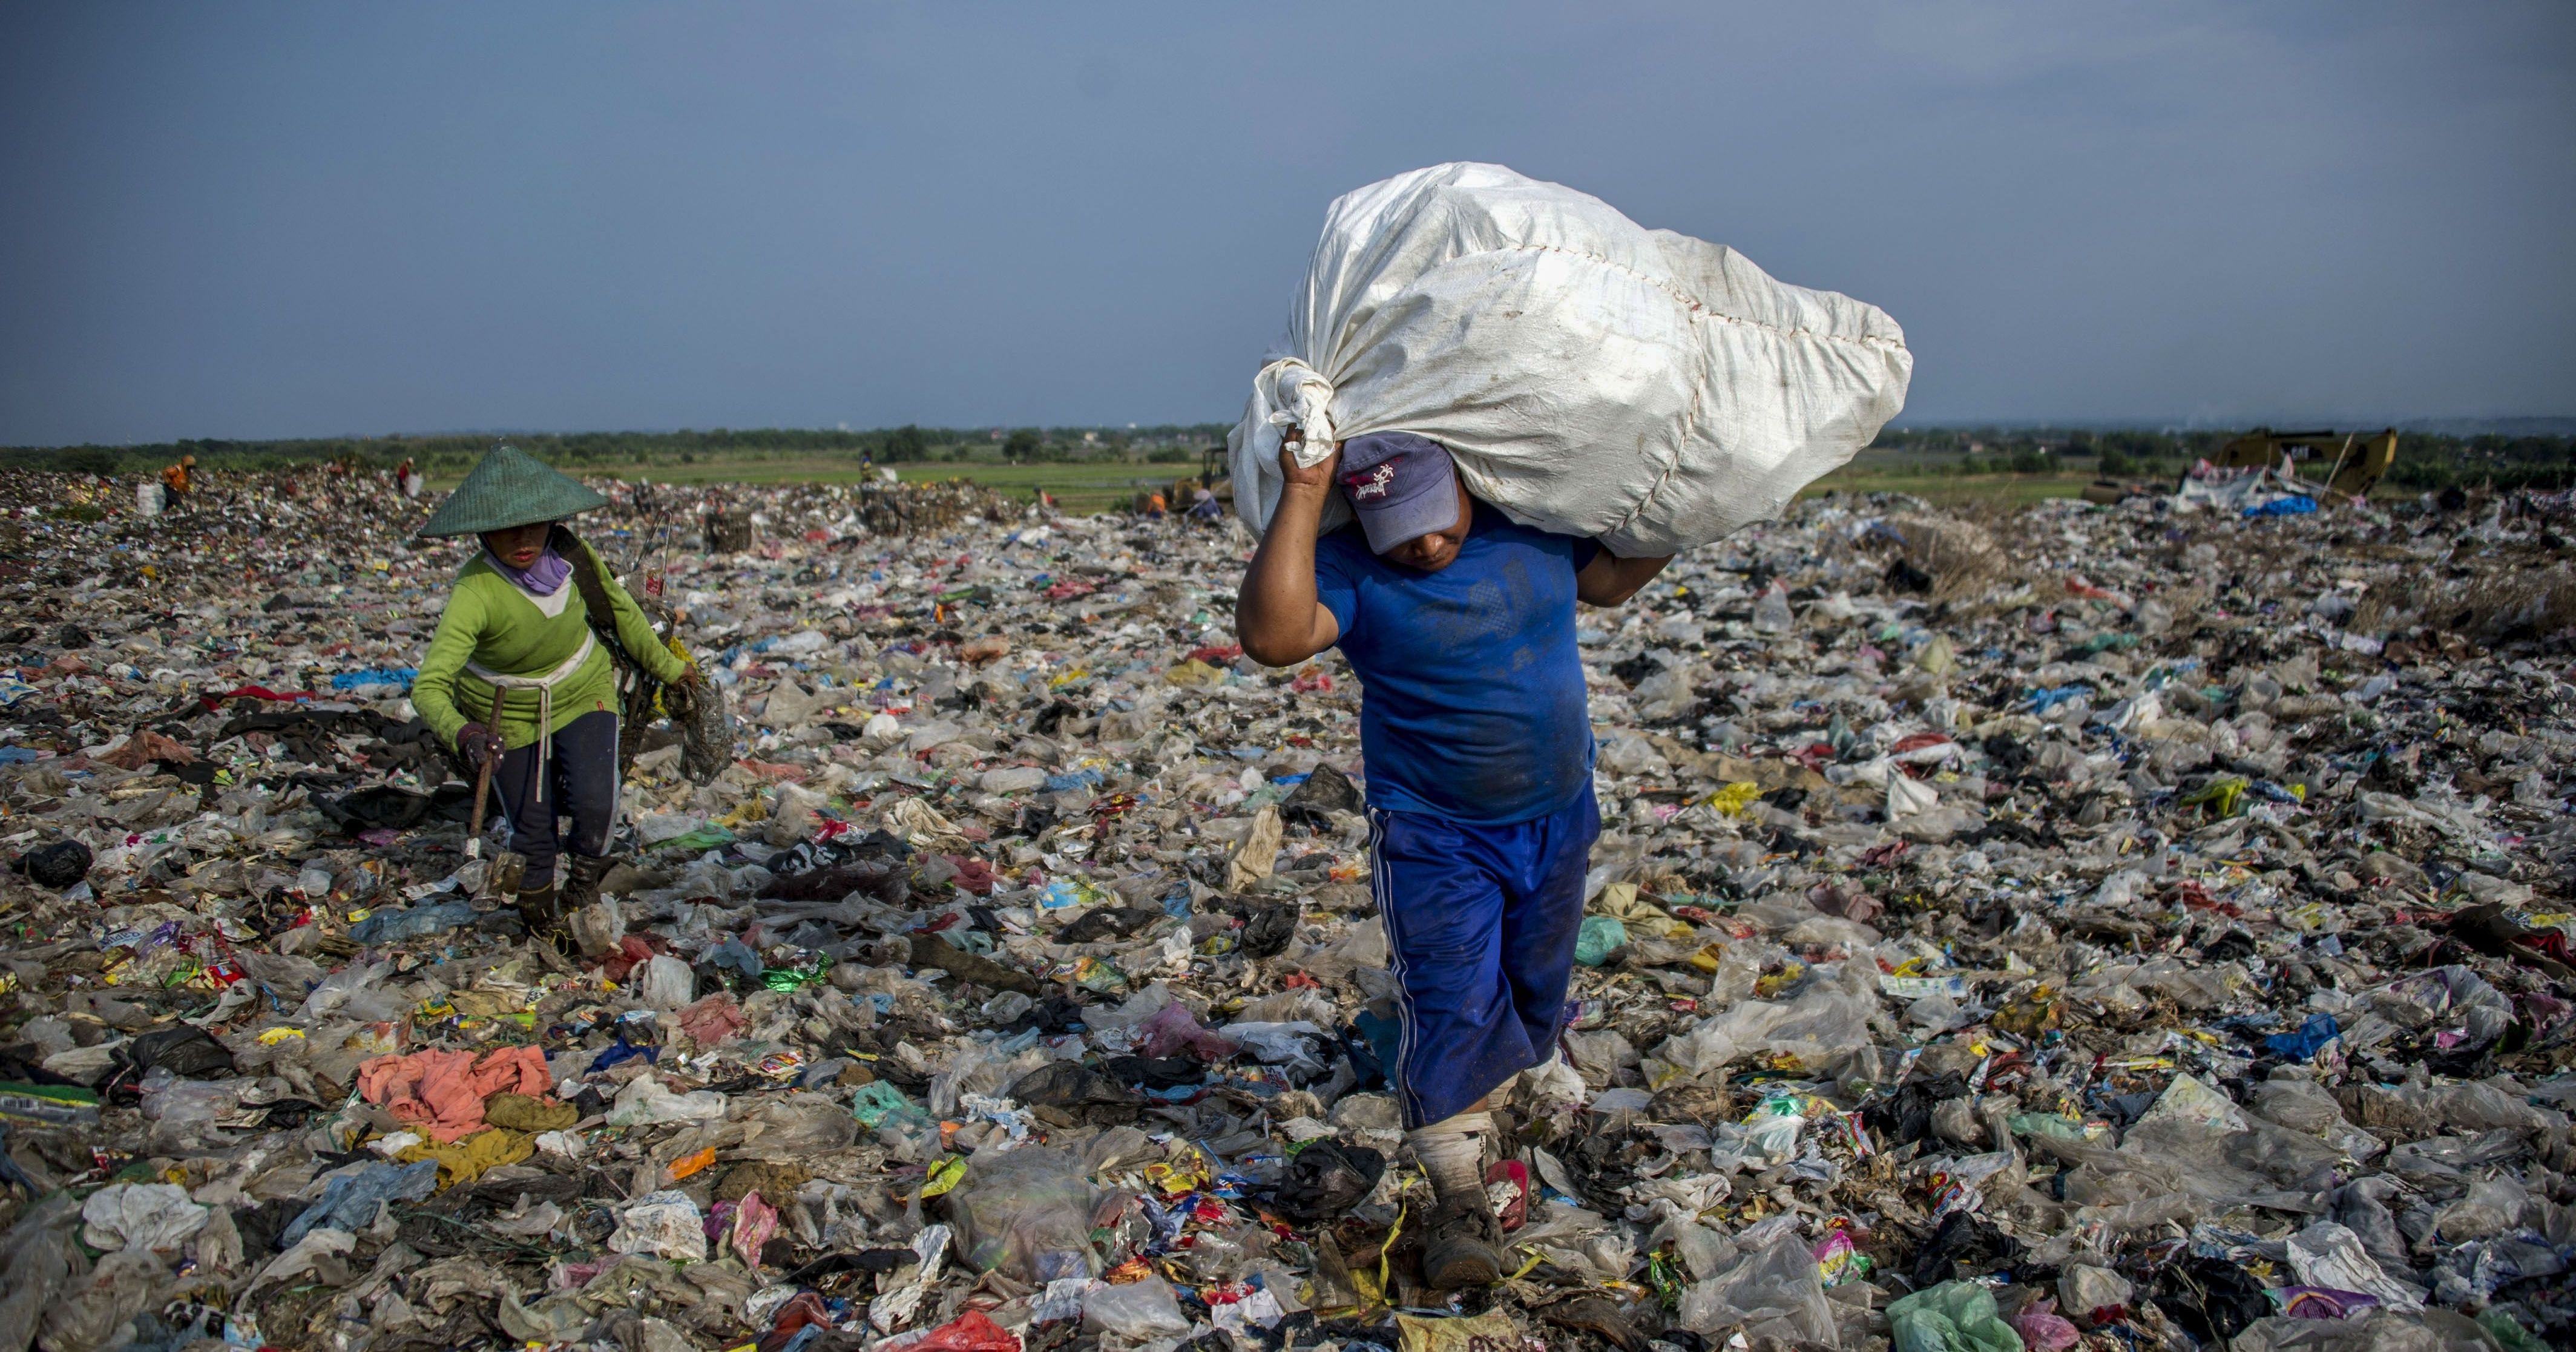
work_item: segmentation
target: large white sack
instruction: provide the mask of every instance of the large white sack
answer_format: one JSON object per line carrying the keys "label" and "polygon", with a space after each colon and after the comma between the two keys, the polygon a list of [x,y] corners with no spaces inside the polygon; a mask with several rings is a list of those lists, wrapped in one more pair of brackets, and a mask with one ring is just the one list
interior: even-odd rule
{"label": "large white sack", "polygon": [[[1640,226],[1596,198],[1489,164],[1451,163],[1405,173],[1335,200],[1291,316],[1287,346],[1259,372],[1242,421],[1228,436],[1239,514],[1264,529],[1283,486],[1277,458],[1287,424],[1306,428],[1309,464],[1335,439],[1398,430],[1433,438],[1452,450],[1472,492],[1525,525],[1602,540],[1620,555],[1665,555],[1706,543],[1779,512],[1802,486],[1844,463],[1901,409],[1913,362],[1898,325],[1880,310],[1845,296],[1782,284],[1727,247]],[[1338,493],[1326,510],[1327,529],[1349,517]]]}

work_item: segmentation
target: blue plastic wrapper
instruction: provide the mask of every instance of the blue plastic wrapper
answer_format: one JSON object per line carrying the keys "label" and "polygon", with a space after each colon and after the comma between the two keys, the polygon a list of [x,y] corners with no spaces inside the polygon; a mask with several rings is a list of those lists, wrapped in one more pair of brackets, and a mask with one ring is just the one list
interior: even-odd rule
{"label": "blue plastic wrapper", "polygon": [[639,1057],[651,1064],[658,1064],[659,1047],[639,1046],[629,1043],[622,1027],[616,1034],[611,1046],[601,1050],[592,1060],[589,1067],[590,1072],[602,1071],[622,1062]]}
{"label": "blue plastic wrapper", "polygon": [[461,897],[399,911],[379,911],[350,928],[350,941],[364,946],[373,946],[445,933],[473,924],[478,916],[470,902]]}
{"label": "blue plastic wrapper", "polygon": [[371,669],[334,675],[329,682],[336,692],[372,687],[387,686],[406,690],[410,688],[417,674],[416,668],[404,667]]}
{"label": "blue plastic wrapper", "polygon": [[2037,690],[2031,695],[2029,708],[2031,712],[2044,715],[2048,710],[2067,700],[2091,693],[2092,687],[2085,684],[2078,683]]}
{"label": "blue plastic wrapper", "polygon": [[2266,1051],[2284,1061],[2310,1061],[2329,1043],[2339,1036],[2339,1026],[2332,1016],[2320,1013],[2310,1017],[2297,1032],[2271,1035],[2265,1039]]}
{"label": "blue plastic wrapper", "polygon": [[2250,506],[2244,509],[2242,515],[2247,518],[2266,517],[2277,517],[2314,514],[2319,508],[2314,498],[2302,495],[2293,495]]}
{"label": "blue plastic wrapper", "polygon": [[437,1161],[424,1159],[408,1165],[374,1164],[329,1178],[323,1196],[304,1210],[279,1236],[275,1246],[285,1250],[317,1228],[357,1231],[374,1222],[381,1203],[398,1200],[418,1201],[431,1195],[437,1184]]}

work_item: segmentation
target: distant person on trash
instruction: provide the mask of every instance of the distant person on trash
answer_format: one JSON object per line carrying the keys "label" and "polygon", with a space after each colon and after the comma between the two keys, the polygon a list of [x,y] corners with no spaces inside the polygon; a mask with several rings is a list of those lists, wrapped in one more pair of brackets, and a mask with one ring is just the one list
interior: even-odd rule
{"label": "distant person on trash", "polygon": [[[488,762],[510,830],[510,847],[527,861],[515,902],[532,933],[559,942],[567,914],[595,900],[607,859],[619,796],[620,696],[609,643],[657,682],[689,687],[703,678],[659,640],[643,612],[589,547],[559,522],[607,502],[604,497],[512,446],[501,445],[485,456],[418,532],[424,537],[479,535],[483,548],[460,571],[415,679],[412,696],[417,713],[477,771]],[[558,891],[556,861],[570,853],[569,878]],[[558,835],[558,816],[571,819],[570,833]]]}
{"label": "distant person on trash", "polygon": [[197,462],[193,455],[183,455],[179,462],[165,467],[159,477],[164,489],[166,508],[177,509],[185,507],[188,496],[194,488],[194,470]]}
{"label": "distant person on trash", "polygon": [[[1385,924],[1399,986],[1400,1047],[1392,1074],[1410,1145],[1438,1196],[1422,1266],[1434,1289],[1491,1283],[1501,1276],[1500,1232],[1485,1195],[1485,1138],[1495,1133],[1487,1096],[1557,1052],[1583,906],[1583,882],[1600,821],[1592,786],[1594,747],[1576,635],[1576,601],[1607,607],[1626,601],[1670,560],[1615,557],[1596,542],[1525,528],[1470,495],[1448,451],[1423,437],[1393,432],[1350,439],[1311,469],[1295,461],[1302,435],[1293,428],[1280,457],[1286,488],[1240,590],[1238,634],[1246,654],[1269,666],[1290,666],[1337,644],[1365,685],[1360,726],[1373,857],[1372,892]],[[1321,511],[1337,490],[1350,500],[1357,522],[1319,538]]]}

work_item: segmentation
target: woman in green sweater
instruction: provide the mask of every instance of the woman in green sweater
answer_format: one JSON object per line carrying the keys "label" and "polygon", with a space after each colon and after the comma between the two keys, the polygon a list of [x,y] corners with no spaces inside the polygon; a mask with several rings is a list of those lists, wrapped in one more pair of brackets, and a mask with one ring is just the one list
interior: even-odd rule
{"label": "woman in green sweater", "polygon": [[[663,644],[638,606],[589,547],[558,523],[608,500],[514,447],[502,444],[485,457],[424,525],[422,536],[479,535],[484,548],[460,570],[412,686],[416,712],[478,772],[488,762],[510,830],[510,847],[527,861],[515,903],[533,933],[560,937],[565,914],[595,899],[615,824],[621,777],[618,754],[621,695],[612,644],[648,676],[667,685],[691,685],[702,678]],[[567,880],[557,888],[557,860],[571,855]]]}

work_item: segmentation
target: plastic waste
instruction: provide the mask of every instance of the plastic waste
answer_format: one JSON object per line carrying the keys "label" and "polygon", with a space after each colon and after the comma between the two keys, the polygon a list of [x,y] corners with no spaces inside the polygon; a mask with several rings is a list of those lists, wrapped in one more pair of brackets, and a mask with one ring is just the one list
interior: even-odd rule
{"label": "plastic waste", "polygon": [[1758,1328],[1777,1324],[1788,1336],[1832,1343],[1838,1338],[1837,1327],[1816,1261],[1807,1245],[1790,1232],[1759,1249],[1747,1253],[1728,1271],[1683,1290],[1678,1318],[1684,1327],[1707,1334],[1736,1323]]}
{"label": "plastic waste", "polygon": [[1574,960],[1587,967],[1600,967],[1615,952],[1628,946],[1628,934],[1624,924],[1616,917],[1594,915],[1583,918],[1578,931]]}
{"label": "plastic waste", "polygon": [[727,1114],[728,1100],[723,1094],[709,1090],[674,1093],[651,1075],[635,1078],[619,1093],[608,1115],[609,1126],[630,1127],[676,1122],[700,1122],[721,1121]]}
{"label": "plastic waste", "polygon": [[68,889],[81,883],[89,871],[94,857],[88,846],[78,840],[64,840],[31,849],[16,857],[14,867],[35,885],[60,890]]}
{"label": "plastic waste", "polygon": [[[463,549],[412,541],[424,503],[315,469],[219,472],[225,494],[151,521],[63,475],[0,474],[30,559],[19,617],[0,622],[0,780],[20,856],[77,843],[87,870],[62,888],[17,872],[0,986],[0,1188],[21,1199],[0,1251],[2,1328],[36,1331],[105,1255],[141,1249],[174,1275],[107,1334],[151,1347],[371,1320],[380,1339],[652,1343],[933,1333],[977,1310],[1034,1344],[1069,1334],[1091,1282],[1152,1267],[1186,1315],[1249,1345],[1269,1319],[1405,1299],[1404,1256],[1430,1199],[1418,1175],[1394,1169],[1406,1019],[1372,877],[1356,685],[1334,652],[1282,673],[1243,662],[1225,604],[1252,539],[1238,527],[1049,512],[963,484],[646,487],[607,481],[596,539],[734,705],[765,711],[699,783],[671,725],[646,730],[607,868],[565,951],[536,949],[505,910],[404,939],[396,927],[507,890],[497,831],[467,854],[472,791],[391,684],[331,679],[412,667]],[[1580,616],[1603,826],[1584,879],[1590,917],[1625,932],[1616,968],[1575,965],[1556,1056],[1502,1085],[1490,1191],[1519,1280],[1482,1298],[1522,1338],[1686,1343],[1681,1319],[1753,1314],[1711,1285],[1790,1238],[1809,1254],[1839,1346],[1887,1336],[1890,1304],[1957,1279],[1986,1283],[2031,1343],[2063,1337],[2038,1304],[2106,1346],[2563,1343],[2570,1116],[2566,787],[2576,784],[2559,628],[2576,574],[2533,565],[2576,527],[2556,494],[2388,498],[2252,523],[2189,492],[1988,513],[1837,491],[1677,560],[1624,607]],[[1067,1155],[1049,1205],[1000,1215],[1076,1274],[1043,1284],[946,1256],[977,1175],[1032,1147]],[[620,1210],[658,1191],[694,1199],[705,1260],[611,1249]],[[746,551],[700,558],[698,493],[762,519]],[[1342,1342],[1456,1335],[1475,1321],[1414,1316],[1331,1335]],[[1231,875],[1266,808],[1279,826],[1266,875]],[[1774,1313],[1701,1336],[1821,1342]],[[1759,1308],[1808,1311],[1803,1278],[1741,1293]],[[221,1283],[222,1317],[169,1302]]]}
{"label": "plastic waste", "polygon": [[82,1240],[92,1247],[110,1251],[129,1248],[158,1252],[174,1251],[206,1225],[209,1212],[189,1198],[186,1189],[170,1184],[118,1183],[91,1194],[82,1205]]}
{"label": "plastic waste", "polygon": [[431,904],[398,910],[378,911],[351,928],[350,941],[363,945],[389,944],[441,934],[472,924],[478,917],[471,903],[459,898]]}
{"label": "plastic waste", "polygon": [[700,1209],[684,1192],[658,1191],[644,1195],[618,1211],[616,1231],[609,1238],[608,1247],[617,1253],[644,1253],[671,1260],[700,1261],[707,1257],[707,1238]]}
{"label": "plastic waste", "polygon": [[978,1271],[1001,1271],[1018,1280],[1041,1283],[1097,1274],[1097,1260],[1089,1241],[1093,1191],[1077,1159],[1063,1151],[1045,1147],[1025,1147],[1004,1153],[980,1155],[968,1162],[965,1181],[949,1194],[948,1211],[958,1237],[961,1260]]}
{"label": "plastic waste", "polygon": [[2022,1336],[1999,1316],[1992,1291],[1975,1282],[1953,1281],[1898,1299],[1887,1308],[1892,1344],[1896,1352],[2016,1352],[2025,1345]]}
{"label": "plastic waste", "polygon": [[1182,1312],[1172,1286],[1159,1276],[1150,1276],[1122,1285],[1095,1283],[1083,1296],[1083,1327],[1089,1331],[1111,1334],[1134,1341],[1185,1336],[1193,1324]]}

